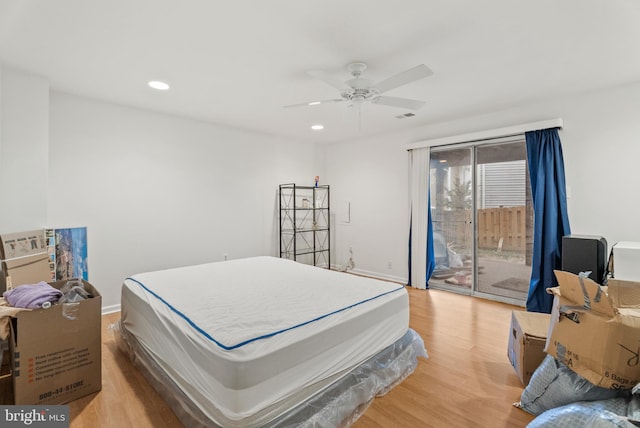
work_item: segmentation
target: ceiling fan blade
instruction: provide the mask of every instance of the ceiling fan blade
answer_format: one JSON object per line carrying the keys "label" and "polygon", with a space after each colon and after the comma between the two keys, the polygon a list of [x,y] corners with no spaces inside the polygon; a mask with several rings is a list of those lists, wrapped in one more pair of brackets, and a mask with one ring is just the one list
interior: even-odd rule
{"label": "ceiling fan blade", "polygon": [[433,71],[423,64],[421,64],[384,80],[373,86],[378,89],[381,94],[385,92],[415,81],[429,76],[433,74]]}
{"label": "ceiling fan blade", "polygon": [[417,110],[421,108],[426,102],[422,101],[404,98],[387,96],[380,96],[371,100],[372,104],[377,104],[396,107],[409,109],[413,110]]}
{"label": "ceiling fan blade", "polygon": [[334,99],[320,100],[302,103],[284,106],[284,108],[291,108],[309,106],[313,106],[323,104],[335,103],[345,101],[341,98],[339,99]]}
{"label": "ceiling fan blade", "polygon": [[311,70],[306,72],[310,76],[323,81],[326,83],[342,92],[343,91],[347,91],[353,89],[345,83],[334,76],[322,70]]}

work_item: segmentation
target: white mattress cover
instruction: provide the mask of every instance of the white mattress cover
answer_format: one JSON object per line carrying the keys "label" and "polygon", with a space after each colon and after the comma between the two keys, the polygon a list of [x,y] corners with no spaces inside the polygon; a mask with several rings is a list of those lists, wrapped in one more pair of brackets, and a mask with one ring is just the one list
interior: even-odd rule
{"label": "white mattress cover", "polygon": [[122,324],[157,361],[177,385],[213,420],[223,425],[248,424],[252,421],[263,421],[301,402],[399,338],[407,331],[409,314],[407,293],[401,285],[326,270],[272,257],[257,257],[140,274],[125,280],[122,292]]}

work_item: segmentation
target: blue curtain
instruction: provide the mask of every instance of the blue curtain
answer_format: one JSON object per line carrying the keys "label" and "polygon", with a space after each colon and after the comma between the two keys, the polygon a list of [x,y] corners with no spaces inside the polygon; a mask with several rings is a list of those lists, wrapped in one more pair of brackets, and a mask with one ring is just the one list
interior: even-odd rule
{"label": "blue curtain", "polygon": [[532,272],[526,306],[528,311],[535,312],[550,313],[552,308],[553,296],[546,293],[546,289],[558,284],[552,270],[561,268],[561,241],[563,236],[570,234],[566,196],[566,189],[563,156],[558,130],[556,128],[525,132],[526,145],[534,212],[534,220]]}
{"label": "blue curtain", "polygon": [[433,229],[431,212],[430,195],[430,190],[427,197],[428,215],[427,238],[427,261],[426,280],[426,288],[429,289],[429,280],[435,269],[436,264],[434,248],[433,237]]}

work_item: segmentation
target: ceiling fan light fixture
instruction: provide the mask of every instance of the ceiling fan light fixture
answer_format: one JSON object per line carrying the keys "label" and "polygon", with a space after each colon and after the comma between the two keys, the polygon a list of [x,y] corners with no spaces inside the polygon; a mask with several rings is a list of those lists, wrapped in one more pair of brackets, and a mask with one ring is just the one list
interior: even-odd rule
{"label": "ceiling fan light fixture", "polygon": [[368,79],[362,77],[362,73],[367,69],[366,63],[356,62],[348,65],[347,69],[351,74],[353,78],[347,81],[343,81],[322,70],[311,70],[306,73],[310,76],[323,81],[334,88],[339,90],[340,98],[286,105],[285,108],[308,106],[329,103],[345,102],[348,107],[355,107],[359,108],[361,104],[368,103],[418,111],[426,102],[407,98],[383,95],[383,93],[419,80],[433,74],[429,68],[422,64],[394,75],[376,84]]}
{"label": "ceiling fan light fixture", "polygon": [[321,124],[315,124],[311,126],[311,129],[315,131],[319,131],[324,129],[324,126]]}
{"label": "ceiling fan light fixture", "polygon": [[148,86],[154,89],[162,91],[165,91],[170,89],[170,85],[165,82],[161,81],[157,81],[153,80],[155,81],[150,81],[148,82]]}

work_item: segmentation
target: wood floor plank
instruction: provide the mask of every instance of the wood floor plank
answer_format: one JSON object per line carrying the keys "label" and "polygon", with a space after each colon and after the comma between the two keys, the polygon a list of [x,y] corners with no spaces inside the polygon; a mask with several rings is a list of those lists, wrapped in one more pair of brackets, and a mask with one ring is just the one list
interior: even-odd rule
{"label": "wood floor plank", "polygon": [[511,311],[519,308],[508,305],[437,290],[420,290],[410,289],[411,325],[423,338],[429,357],[420,361],[417,369],[408,379],[385,396],[376,398],[370,407],[353,427],[360,428],[380,426],[394,427],[523,427],[534,418],[511,404],[519,400],[523,388],[507,358],[507,348]]}
{"label": "wood floor plank", "polygon": [[[408,289],[411,309],[410,325],[423,339],[430,358],[421,359],[415,372],[386,395],[375,400],[355,424],[354,428],[425,427],[523,427],[534,418],[511,404],[519,400],[523,388],[506,356],[511,312],[515,307],[508,305],[437,290],[422,290]],[[117,346],[110,325],[119,319],[119,312],[103,316],[103,390],[70,403],[71,428],[121,427],[126,426],[180,428],[180,422],[170,409]]]}

